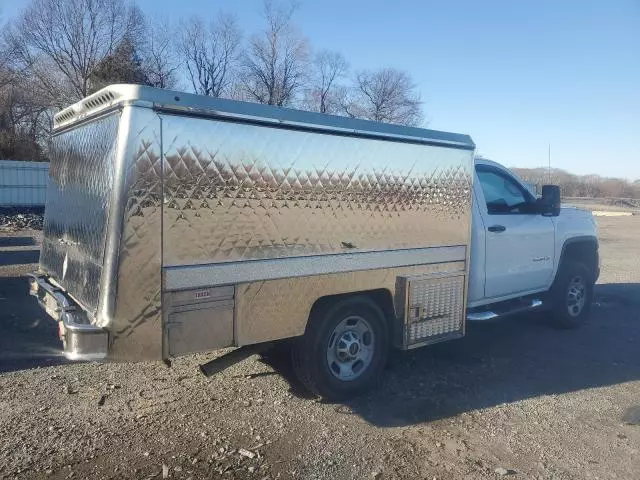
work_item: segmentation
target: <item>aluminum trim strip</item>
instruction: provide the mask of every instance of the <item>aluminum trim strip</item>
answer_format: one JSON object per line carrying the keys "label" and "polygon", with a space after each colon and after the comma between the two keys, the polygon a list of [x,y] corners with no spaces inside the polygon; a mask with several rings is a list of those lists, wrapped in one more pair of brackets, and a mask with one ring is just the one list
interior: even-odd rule
{"label": "aluminum trim strip", "polygon": [[125,182],[127,166],[126,159],[127,145],[132,135],[131,128],[133,113],[133,108],[126,108],[121,112],[114,162],[114,179],[111,192],[111,203],[108,211],[106,228],[108,233],[105,243],[105,250],[102,274],[100,281],[100,295],[97,319],[100,326],[106,327],[111,324],[115,307],[118,264],[118,252],[123,226],[122,222],[125,206]]}
{"label": "aluminum trim strip", "polygon": [[381,123],[372,121],[342,117],[267,105],[217,98],[138,85],[119,84],[106,87],[90,96],[60,111],[54,118],[55,129],[69,125],[96,112],[127,102],[140,102],[147,106],[151,104],[161,108],[168,108],[188,114],[196,114],[206,112],[213,112],[241,119],[254,118],[291,125],[319,126],[335,131],[348,131],[378,135],[390,138],[403,138],[418,142],[428,141],[473,150],[476,146],[468,135]]}
{"label": "aluminum trim strip", "polygon": [[170,266],[164,268],[164,290],[174,290],[269,280],[346,272],[461,261],[466,261],[466,245],[456,246],[436,247],[342,254],[296,257],[186,266]]}
{"label": "aluminum trim strip", "polygon": [[177,115],[201,117],[229,121],[258,124],[271,127],[290,129],[297,129],[349,136],[405,142],[416,143],[437,146],[445,146],[467,150],[474,150],[476,146],[465,141],[458,140],[432,139],[415,135],[411,135],[392,133],[382,133],[377,131],[354,128],[348,128],[323,124],[309,123],[271,118],[213,110],[203,110],[189,109],[178,106],[158,105],[153,107],[159,112]]}

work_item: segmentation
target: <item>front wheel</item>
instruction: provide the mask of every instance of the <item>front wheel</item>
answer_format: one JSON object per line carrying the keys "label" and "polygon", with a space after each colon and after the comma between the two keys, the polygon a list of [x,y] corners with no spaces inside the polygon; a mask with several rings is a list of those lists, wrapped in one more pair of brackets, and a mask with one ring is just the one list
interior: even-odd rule
{"label": "front wheel", "polygon": [[342,299],[327,308],[320,309],[311,315],[305,334],[295,340],[292,350],[293,363],[296,374],[307,389],[318,396],[330,400],[338,400],[359,394],[371,388],[378,380],[386,362],[389,346],[389,335],[384,315],[379,307],[367,297],[359,296]]}
{"label": "front wheel", "polygon": [[587,267],[582,263],[571,261],[567,261],[561,268],[551,291],[552,312],[555,325],[560,328],[575,328],[586,322],[589,316],[593,294],[593,276]]}

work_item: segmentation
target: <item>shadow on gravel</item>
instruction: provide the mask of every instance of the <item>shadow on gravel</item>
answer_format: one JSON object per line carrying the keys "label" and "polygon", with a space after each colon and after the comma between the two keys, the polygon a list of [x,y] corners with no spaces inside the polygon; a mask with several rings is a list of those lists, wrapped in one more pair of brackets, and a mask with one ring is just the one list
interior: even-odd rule
{"label": "shadow on gravel", "polygon": [[28,295],[28,282],[26,277],[0,277],[0,372],[6,372],[38,367],[49,366],[64,363],[65,360],[61,353],[61,344],[58,338],[56,322],[51,321],[33,298]]}
{"label": "shadow on gravel", "polygon": [[273,348],[261,354],[260,361],[274,369],[274,371],[285,379],[289,385],[289,392],[299,398],[308,399],[312,399],[315,397],[309,392],[308,392],[296,376],[291,360],[291,350],[288,344],[284,343],[277,345]]}
{"label": "shadow on gravel", "polygon": [[351,410],[373,424],[383,427],[391,427],[431,421],[465,412],[544,395],[552,395],[631,381],[640,379],[640,356],[637,351],[640,338],[640,284],[607,284],[596,286],[594,305],[589,323],[575,330],[557,330],[547,325],[545,314],[515,318],[483,324],[470,324],[465,339],[394,355],[387,370],[382,387],[371,394],[348,403]]}
{"label": "shadow on gravel", "polygon": [[[547,326],[544,315],[528,316],[481,324],[470,324],[465,338],[412,351],[393,353],[379,389],[370,394],[336,406],[338,413],[358,415],[370,423],[382,427],[393,427],[432,421],[466,412],[543,395],[552,395],[636,380],[640,380],[640,357],[637,346],[640,339],[640,284],[605,284],[596,286],[595,299],[590,322],[577,330],[557,330]],[[0,373],[66,363],[61,355],[56,326],[29,295],[26,277],[0,278]],[[262,360],[289,382],[291,393],[302,398],[311,398],[295,378],[286,345],[263,354]]]}
{"label": "shadow on gravel", "polygon": [[33,246],[37,245],[37,244],[34,238],[29,236],[21,237],[15,236],[17,237],[0,237],[0,247],[28,246]]}
{"label": "shadow on gravel", "polygon": [[15,250],[13,251],[0,251],[0,266],[15,265],[20,265],[27,264],[38,263],[40,250]]}
{"label": "shadow on gravel", "polygon": [[[338,412],[358,415],[372,424],[382,427],[393,427],[432,421],[466,412],[543,395],[551,395],[620,383],[640,379],[640,356],[637,351],[640,340],[640,284],[607,284],[596,286],[595,301],[589,323],[575,330],[557,330],[547,324],[546,314],[519,317],[481,324],[469,324],[466,338],[406,352],[397,352],[392,355],[380,387],[370,394],[336,406]],[[264,361],[290,382],[292,394],[302,397],[308,396],[295,378],[285,351],[267,355]]]}

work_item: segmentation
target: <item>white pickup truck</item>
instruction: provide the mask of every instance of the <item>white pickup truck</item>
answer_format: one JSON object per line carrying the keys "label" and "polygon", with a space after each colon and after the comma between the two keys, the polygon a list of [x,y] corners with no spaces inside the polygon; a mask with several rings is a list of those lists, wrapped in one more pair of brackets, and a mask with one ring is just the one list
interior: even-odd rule
{"label": "white pickup truck", "polygon": [[133,85],[112,85],[59,112],[55,117],[40,269],[32,276],[31,292],[58,325],[66,357],[79,360],[170,360],[185,354],[237,347],[200,368],[211,375],[239,359],[282,343],[291,345],[293,364],[303,384],[322,397],[337,398],[360,392],[379,379],[389,348],[409,349],[464,336],[466,321],[482,321],[534,309],[547,312],[558,327],[576,327],[588,316],[599,265],[596,227],[590,213],[561,206],[558,186],[544,186],[539,199],[507,169],[487,160],[474,159],[475,145],[468,135],[399,126],[220,99]]}
{"label": "white pickup truck", "polygon": [[[587,318],[591,303],[593,286],[599,275],[599,257],[596,225],[591,212],[570,207],[560,208],[559,198],[550,201],[557,206],[552,212],[539,207],[545,203],[535,196],[517,176],[499,164],[490,160],[475,158],[475,171],[470,274],[467,319],[472,320],[487,320],[524,309],[538,308],[551,311],[553,320],[558,327],[576,327]],[[543,188],[543,197],[558,195],[557,187],[547,186]]]}

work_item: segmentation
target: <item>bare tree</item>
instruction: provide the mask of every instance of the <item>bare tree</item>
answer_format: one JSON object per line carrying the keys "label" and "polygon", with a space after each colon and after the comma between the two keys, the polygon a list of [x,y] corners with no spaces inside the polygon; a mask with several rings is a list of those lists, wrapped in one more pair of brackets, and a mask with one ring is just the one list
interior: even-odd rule
{"label": "bare tree", "polygon": [[403,71],[391,68],[384,68],[376,71],[364,71],[357,74],[355,80],[355,85],[351,91],[343,100],[343,110],[349,116],[377,121],[414,126],[420,125],[424,120],[420,96],[409,74]]}
{"label": "bare tree", "polygon": [[179,64],[175,50],[172,36],[173,32],[170,24],[165,20],[158,20],[151,21],[147,29],[148,33],[147,38],[142,47],[143,64],[148,83],[152,86],[159,88],[175,88],[177,84],[177,72],[179,68]]}
{"label": "bare tree", "polygon": [[185,61],[187,71],[195,93],[217,97],[223,96],[230,87],[235,71],[241,38],[241,34],[233,16],[221,14],[207,26],[200,18],[194,17],[182,25],[181,29],[183,33],[180,43],[179,50]]}
{"label": "bare tree", "polygon": [[9,74],[9,65],[11,56],[11,52],[9,47],[6,43],[3,38],[0,38],[0,89],[11,81],[11,77]]}
{"label": "bare tree", "polygon": [[306,109],[323,113],[338,113],[340,109],[339,100],[342,95],[343,87],[336,83],[347,75],[349,67],[348,63],[341,53],[324,50],[317,53],[313,60],[310,87],[306,90],[305,95],[304,105]]}
{"label": "bare tree", "polygon": [[40,141],[45,138],[49,128],[49,107],[38,95],[38,90],[35,80],[21,72],[12,70],[6,66],[0,69],[0,121],[0,158],[6,158],[22,160],[41,160],[43,156],[44,143]]}
{"label": "bare tree", "polygon": [[264,15],[267,25],[265,31],[251,37],[243,59],[243,75],[242,79],[243,87],[250,99],[262,103],[281,106],[291,104],[302,87],[306,76],[308,57],[308,42],[293,26],[291,20],[298,5],[292,2],[285,6],[270,0],[266,0],[264,4]]}
{"label": "bare tree", "polygon": [[88,93],[92,93],[111,84],[120,83],[140,84],[149,85],[144,67],[133,43],[128,37],[125,37],[116,47],[113,53],[105,57],[99,62],[95,66],[90,77],[89,85],[90,89]]}
{"label": "bare tree", "polygon": [[55,91],[60,88],[59,79],[65,81],[76,99],[86,96],[89,90],[89,79],[97,63],[113,52],[116,47],[126,36],[135,42],[141,37],[144,26],[142,13],[137,7],[131,6],[124,0],[33,0],[19,19],[5,31],[6,41],[10,44],[15,56],[25,68],[31,68],[36,65],[54,67],[55,71],[35,71],[44,88]]}

